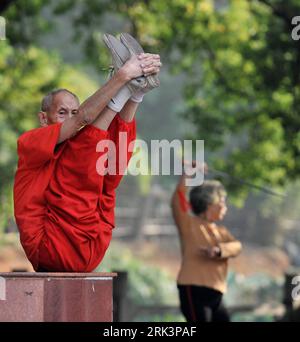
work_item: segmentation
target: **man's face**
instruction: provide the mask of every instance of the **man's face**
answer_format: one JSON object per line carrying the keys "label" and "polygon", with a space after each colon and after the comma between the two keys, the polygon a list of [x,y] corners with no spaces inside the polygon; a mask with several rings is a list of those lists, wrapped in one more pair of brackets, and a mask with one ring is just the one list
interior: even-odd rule
{"label": "man's face", "polygon": [[[43,125],[50,125],[55,123],[62,122],[71,117],[77,114],[79,106],[80,105],[77,99],[71,94],[67,92],[60,92],[54,96],[50,109],[45,114],[44,111],[42,117],[43,122],[40,123]],[[40,118],[41,120],[41,115]]]}

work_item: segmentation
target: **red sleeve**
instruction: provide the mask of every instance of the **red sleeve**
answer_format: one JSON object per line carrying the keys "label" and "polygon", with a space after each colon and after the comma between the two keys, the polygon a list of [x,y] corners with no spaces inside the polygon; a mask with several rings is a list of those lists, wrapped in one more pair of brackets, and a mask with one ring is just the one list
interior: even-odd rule
{"label": "red sleeve", "polygon": [[[99,207],[99,213],[103,223],[108,229],[112,230],[115,226],[115,216],[114,212],[116,201],[116,190],[120,183],[123,177],[122,172],[121,174],[113,175],[108,174],[104,176],[103,184],[103,188],[100,200]],[[136,138],[136,125],[135,118],[132,122],[127,122],[122,119],[119,114],[117,114],[111,124],[108,130],[110,140],[114,142],[116,147],[116,155],[119,156],[120,154],[120,147],[119,132],[127,132],[127,148],[124,150],[127,151],[127,162],[126,166],[128,166],[130,160],[132,155],[128,148],[130,143],[132,143]],[[116,162],[116,169],[120,171],[119,159],[117,157]]]}
{"label": "red sleeve", "polygon": [[189,215],[190,203],[187,201],[185,191],[182,189],[177,187],[173,195],[172,200],[172,211],[175,222],[180,232],[184,232],[189,231],[190,223],[191,216]]}
{"label": "red sleeve", "polygon": [[60,131],[61,123],[50,125],[45,127],[34,129],[27,132],[20,136],[18,140],[18,154],[20,159],[27,168],[35,168],[40,166],[44,164],[53,158],[55,154],[55,149],[59,136]]}
{"label": "red sleeve", "polygon": [[185,192],[179,189],[176,191],[178,192],[180,208],[183,212],[188,212],[190,209],[190,204],[187,200],[186,197]]}
{"label": "red sleeve", "polygon": [[115,188],[108,185],[109,182],[107,180],[107,174],[104,178],[106,181],[103,187],[103,192],[102,190],[101,198],[99,198],[99,214],[102,220],[103,225],[106,225],[109,231],[115,228],[115,207],[116,201]]}

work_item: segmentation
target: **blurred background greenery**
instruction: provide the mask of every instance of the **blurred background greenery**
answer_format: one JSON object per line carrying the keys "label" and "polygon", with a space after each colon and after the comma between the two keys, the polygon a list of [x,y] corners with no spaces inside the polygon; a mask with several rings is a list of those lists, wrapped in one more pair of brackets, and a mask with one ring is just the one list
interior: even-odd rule
{"label": "blurred background greenery", "polygon": [[[63,87],[77,93],[82,101],[106,81],[106,71],[111,61],[102,41],[102,33],[107,32],[114,34],[126,31],[136,36],[147,51],[160,53],[164,64],[161,76],[161,87],[145,98],[141,111],[137,117],[139,137],[148,142],[152,139],[181,139],[188,138],[205,140],[205,158],[209,165],[234,177],[244,179],[253,184],[270,187],[286,196],[272,196],[256,191],[230,177],[221,177],[229,192],[231,207],[226,223],[243,242],[262,247],[276,247],[288,257],[290,265],[300,266],[299,252],[300,236],[299,224],[300,186],[298,179],[300,172],[300,115],[300,44],[291,38],[292,17],[300,14],[299,0],[142,0],[61,0],[3,0],[0,5],[0,16],[5,17],[7,40],[0,40],[0,241],[5,241],[5,232],[13,230],[12,186],[17,159],[16,140],[21,133],[38,125],[36,118],[42,96],[54,88]],[[144,278],[145,287],[153,283],[153,288],[132,295],[138,301],[147,298],[147,291],[155,293],[154,298],[159,293],[165,298],[165,292],[144,273],[137,272],[143,264],[121,264],[111,261],[110,267],[126,267],[132,270],[133,284]],[[144,201],[155,183],[168,194],[174,187],[175,177],[165,177],[139,177],[139,185]],[[279,278],[277,273],[263,289],[280,288],[285,267]],[[265,276],[247,275],[257,281],[256,289],[259,294],[260,282]],[[153,280],[162,277],[164,284],[169,284],[162,274],[158,276],[153,269]],[[234,285],[238,278],[232,277],[232,290]],[[120,248],[112,245],[112,252]],[[278,291],[274,290],[279,301]],[[171,319],[167,314],[164,319]]]}

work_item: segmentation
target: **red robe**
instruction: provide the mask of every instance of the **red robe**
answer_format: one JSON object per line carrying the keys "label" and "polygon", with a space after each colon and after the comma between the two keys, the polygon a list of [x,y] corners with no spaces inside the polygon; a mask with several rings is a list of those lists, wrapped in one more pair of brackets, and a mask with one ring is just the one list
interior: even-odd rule
{"label": "red robe", "polygon": [[[90,125],[86,126],[73,137],[57,146],[61,123],[31,130],[23,134],[18,140],[18,152],[19,158],[14,187],[14,199],[15,217],[20,233],[20,240],[27,256],[35,270],[42,269],[55,272],[89,272],[95,269],[101,261],[110,242],[114,225],[115,191],[122,178],[122,174],[101,176],[97,173],[96,166],[97,161],[104,152],[97,152],[96,147],[99,141],[106,139],[112,140],[116,145],[118,167],[119,143],[119,132],[127,132],[127,147],[136,137],[136,127],[135,120],[129,123],[124,122],[117,113],[107,132]],[[129,161],[132,153],[127,150],[127,161]],[[123,152],[125,146],[121,146]]]}

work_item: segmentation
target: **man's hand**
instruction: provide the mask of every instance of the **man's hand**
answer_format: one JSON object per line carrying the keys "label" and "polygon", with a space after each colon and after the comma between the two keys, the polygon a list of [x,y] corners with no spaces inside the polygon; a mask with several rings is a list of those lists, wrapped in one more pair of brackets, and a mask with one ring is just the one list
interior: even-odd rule
{"label": "man's hand", "polygon": [[119,71],[124,76],[127,81],[139,77],[143,75],[146,76],[158,73],[162,64],[160,61],[160,56],[158,55],[144,53],[137,56],[132,56],[123,66]]}
{"label": "man's hand", "polygon": [[219,246],[215,246],[211,247],[200,247],[199,251],[200,253],[200,255],[213,259],[220,258],[221,254],[221,250]]}
{"label": "man's hand", "polygon": [[204,174],[207,174],[208,172],[208,167],[206,163],[205,162],[200,164],[198,163],[194,160],[191,162],[186,160],[182,160],[182,161],[184,168],[189,169],[195,169],[201,171],[199,172],[203,172],[204,170]]}
{"label": "man's hand", "polygon": [[142,61],[141,66],[143,71],[143,75],[146,76],[153,75],[151,74],[156,74],[160,72],[160,68],[162,65],[161,61],[160,60],[160,55],[156,54],[143,53],[137,57]]}

